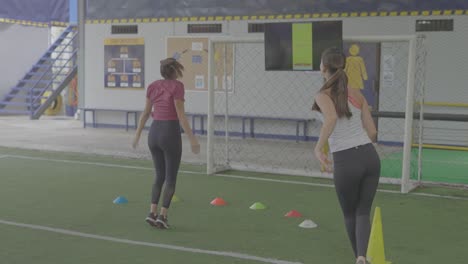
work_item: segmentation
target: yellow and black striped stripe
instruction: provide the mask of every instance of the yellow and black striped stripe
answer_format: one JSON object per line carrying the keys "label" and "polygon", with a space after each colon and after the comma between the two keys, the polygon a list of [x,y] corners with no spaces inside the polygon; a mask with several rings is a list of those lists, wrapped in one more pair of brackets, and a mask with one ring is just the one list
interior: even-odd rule
{"label": "yellow and black striped stripe", "polygon": [[[172,17],[150,18],[105,19],[86,20],[86,24],[101,24],[124,23],[147,23],[170,22],[196,22],[229,21],[252,20],[277,20],[306,19],[329,18],[367,17],[385,17],[408,16],[439,16],[468,15],[468,10],[434,10],[430,11],[418,11],[370,12],[354,12],[332,13],[300,14],[259,15],[233,16],[213,16],[191,17]],[[0,18],[0,23],[18,24],[22,25],[39,27],[58,26],[66,27],[70,24],[66,22],[53,21],[49,23],[5,18]]]}
{"label": "yellow and black striped stripe", "polygon": [[21,20],[5,18],[0,18],[0,23],[18,24],[21,25],[37,27],[42,27],[57,26],[64,27],[68,26],[69,23],[56,21],[51,21],[50,23],[31,21],[25,20]]}
{"label": "yellow and black striped stripe", "polygon": [[219,21],[259,20],[271,20],[298,19],[337,18],[360,17],[385,17],[408,16],[439,16],[468,15],[468,10],[433,10],[431,11],[414,11],[374,12],[354,12],[332,13],[302,14],[291,14],[269,15],[226,16],[213,16],[191,17],[170,17],[154,18],[106,19],[101,19],[87,20],[86,24],[101,24],[124,23],[145,23],[168,22],[196,22]]}

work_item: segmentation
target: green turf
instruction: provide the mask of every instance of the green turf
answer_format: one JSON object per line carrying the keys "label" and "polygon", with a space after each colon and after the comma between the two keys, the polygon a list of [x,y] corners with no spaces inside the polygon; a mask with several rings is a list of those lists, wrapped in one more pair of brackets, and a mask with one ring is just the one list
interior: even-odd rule
{"label": "green turf", "polygon": [[[148,210],[148,203],[153,174],[151,170],[131,169],[47,161],[27,160],[7,157],[0,159],[0,198],[1,204],[0,219],[10,221],[67,229],[81,232],[147,242],[160,243],[210,250],[238,252],[263,257],[310,263],[353,263],[351,250],[345,232],[334,188],[229,178],[199,174],[180,173],[176,194],[183,200],[172,205],[170,219],[173,229],[166,231],[153,230],[142,221]],[[409,263],[463,263],[468,257],[468,253],[465,248],[468,235],[468,201],[424,197],[386,193],[378,193],[375,204],[382,207],[386,248],[388,259],[398,264]],[[0,224],[0,255],[1,263],[150,263],[252,263],[256,262],[223,257],[128,245],[51,233]],[[18,150],[0,148],[0,154],[12,154],[92,162],[97,162],[151,168],[151,163],[147,161],[75,154]],[[282,216],[291,209],[295,209],[317,222],[320,227],[310,230],[296,227],[303,219],[288,219]],[[235,172],[231,174],[260,178],[284,179],[312,183],[311,178]],[[213,207],[208,203],[219,195],[230,204],[223,208]],[[257,200],[263,203],[269,208],[259,211],[252,211],[247,208]],[[111,200],[122,194],[131,201],[124,205],[114,205]],[[183,171],[203,171],[204,167],[184,165]]]}
{"label": "green turf", "polygon": [[68,236],[47,232],[0,225],[0,229],[2,250],[0,250],[0,255],[1,263],[15,264],[34,263],[65,263],[69,264],[100,263],[124,264],[173,263],[213,264],[220,263],[233,263],[237,264],[246,263],[259,263],[251,261],[232,259],[202,254],[182,254],[178,251],[108,242],[77,237]]}
{"label": "green turf", "polygon": [[[433,149],[423,149],[422,156],[422,180],[425,181],[456,184],[468,184],[468,152],[466,151],[445,150]],[[402,153],[400,152],[389,155],[382,159],[382,176],[393,178],[400,178],[402,167]],[[412,179],[417,179],[417,149],[413,149],[412,152],[413,159],[411,163],[411,175]]]}
{"label": "green turf", "polygon": [[461,184],[468,184],[468,152],[466,151],[445,150],[429,149],[423,149],[423,157],[422,172],[423,174],[422,179],[426,181],[443,182]]}

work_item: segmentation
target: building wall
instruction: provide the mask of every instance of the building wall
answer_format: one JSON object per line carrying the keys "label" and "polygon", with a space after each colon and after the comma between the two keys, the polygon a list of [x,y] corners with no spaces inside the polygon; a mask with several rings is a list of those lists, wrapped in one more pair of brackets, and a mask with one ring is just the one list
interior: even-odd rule
{"label": "building wall", "polygon": [[[143,109],[145,100],[145,90],[104,89],[104,38],[119,37],[143,37],[145,41],[145,85],[159,78],[159,60],[166,56],[166,37],[171,36],[209,36],[212,40],[229,38],[241,40],[236,46],[236,60],[234,80],[235,84],[234,92],[229,95],[229,108],[231,114],[308,118],[315,118],[309,110],[315,93],[320,87],[323,78],[317,72],[263,72],[263,45],[259,43],[241,43],[246,39],[262,41],[263,34],[247,34],[247,25],[249,21],[220,21],[223,25],[223,32],[219,34],[204,35],[198,34],[187,34],[187,22],[155,23],[139,23],[139,35],[111,35],[111,24],[86,24],[86,74],[85,107],[124,109]],[[468,16],[454,16],[455,22],[455,32],[425,32],[427,53],[425,91],[426,101],[461,103],[468,102],[466,65],[468,65],[468,54],[463,47],[468,41]],[[395,62],[394,83],[390,86],[381,81],[379,111],[405,111],[405,106],[408,48],[407,43],[383,42],[381,52],[383,58],[386,54],[394,56]],[[371,17],[343,18],[343,37],[370,36],[395,36],[415,34],[415,24],[418,17]],[[389,131],[398,127],[397,131],[390,133],[380,133],[380,139],[388,141],[402,141],[403,120],[386,119],[379,122],[379,131]],[[187,91],[186,112],[206,113],[208,100],[207,93]],[[427,107],[425,112],[468,114],[468,108],[444,107]],[[122,125],[124,120],[121,114],[101,113],[99,123]],[[268,122],[255,128],[272,132],[276,129],[280,135],[285,129],[294,134],[295,129],[287,129],[272,122]],[[248,65],[243,65],[240,56],[247,56],[255,50],[253,58],[254,72],[242,71]],[[216,108],[222,112],[224,95],[217,93]],[[447,122],[430,122],[430,127],[439,126],[447,127]],[[448,143],[467,144],[462,134],[456,141]],[[448,126],[465,127],[464,123],[452,123]],[[317,130],[311,129],[310,133],[316,136]],[[242,82],[238,81],[238,74],[242,74]],[[430,128],[425,133],[432,133]]]}
{"label": "building wall", "polygon": [[45,28],[25,26],[14,24],[0,23],[0,59],[0,72],[2,73],[2,77],[0,80],[0,95],[3,96],[10,90],[10,88],[16,85],[19,79],[23,78],[24,74],[28,72],[33,64],[44,54],[48,47],[49,43],[49,29]]}

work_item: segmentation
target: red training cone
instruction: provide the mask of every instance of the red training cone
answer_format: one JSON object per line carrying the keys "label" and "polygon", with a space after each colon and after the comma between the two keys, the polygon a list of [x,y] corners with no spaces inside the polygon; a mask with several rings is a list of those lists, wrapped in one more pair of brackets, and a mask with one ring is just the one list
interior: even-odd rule
{"label": "red training cone", "polygon": [[290,217],[297,218],[302,217],[302,214],[295,210],[292,210],[288,212],[285,216],[286,217]]}
{"label": "red training cone", "polygon": [[211,200],[211,205],[218,206],[224,206],[228,204],[221,198],[218,197],[216,198],[212,201]]}

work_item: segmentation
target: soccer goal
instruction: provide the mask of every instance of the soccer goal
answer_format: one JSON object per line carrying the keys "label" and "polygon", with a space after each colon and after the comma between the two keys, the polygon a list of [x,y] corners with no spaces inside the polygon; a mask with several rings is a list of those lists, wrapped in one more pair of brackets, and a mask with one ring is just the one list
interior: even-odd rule
{"label": "soccer goal", "polygon": [[[266,71],[264,43],[262,39],[220,39],[210,41],[209,80],[207,134],[207,173],[212,174],[227,170],[236,170],[329,178],[333,175],[321,171],[321,166],[314,156],[313,151],[322,124],[311,110],[314,96],[323,84],[323,79],[319,72],[303,71]],[[367,69],[365,77],[361,75],[363,83],[369,86],[362,88],[371,105],[378,131],[378,142],[376,146],[382,161],[382,182],[400,184],[402,193],[409,192],[419,184],[421,172],[421,144],[424,91],[424,73],[425,59],[424,38],[416,36],[355,36],[344,37],[345,47],[353,48],[352,55],[345,49],[346,55],[361,57]],[[356,53],[356,45],[361,53]]]}

